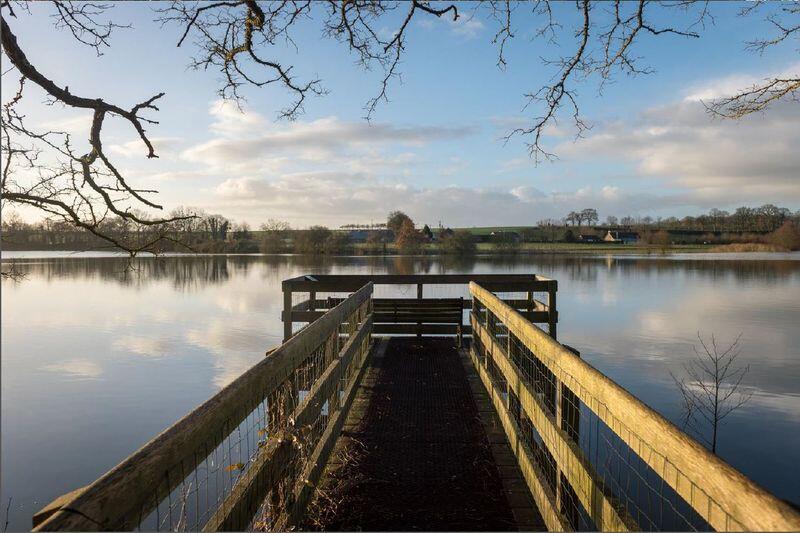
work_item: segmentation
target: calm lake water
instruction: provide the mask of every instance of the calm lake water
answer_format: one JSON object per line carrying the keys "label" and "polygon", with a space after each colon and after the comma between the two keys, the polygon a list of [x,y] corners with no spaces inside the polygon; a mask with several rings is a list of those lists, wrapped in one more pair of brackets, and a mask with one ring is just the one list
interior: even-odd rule
{"label": "calm lake water", "polygon": [[139,259],[129,269],[127,261],[112,254],[4,253],[3,261],[15,258],[17,270],[27,274],[22,282],[2,282],[2,458],[0,514],[11,498],[9,529],[29,529],[31,514],[55,497],[90,482],[262,358],[265,350],[281,341],[281,279],[308,273],[537,273],[559,280],[559,340],[578,348],[585,359],[673,421],[680,422],[680,398],[669,372],[682,373],[682,364],[691,359],[698,331],[726,345],[742,332],[742,362],[752,365],[743,385],[754,394],[750,402],[730,417],[720,436],[719,453],[726,460],[783,499],[800,502],[800,316],[800,254],[690,255],[659,257],[528,256],[515,258],[479,257],[468,259],[263,256],[186,256]]}

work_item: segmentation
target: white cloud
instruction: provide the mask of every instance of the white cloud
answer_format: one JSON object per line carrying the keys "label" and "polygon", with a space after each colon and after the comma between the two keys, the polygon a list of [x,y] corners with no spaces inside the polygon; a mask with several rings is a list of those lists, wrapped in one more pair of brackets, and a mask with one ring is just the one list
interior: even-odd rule
{"label": "white cloud", "polygon": [[767,79],[771,78],[798,77],[800,74],[800,63],[795,63],[782,70],[760,76],[756,76],[749,74],[735,74],[703,82],[692,86],[687,92],[684,101],[691,102],[696,102],[707,101],[722,97],[732,96],[744,89],[760,83]]}
{"label": "white cloud", "polygon": [[[728,92],[753,78],[737,75],[696,85],[674,102],[645,109],[632,119],[599,124],[578,142],[568,141],[560,128],[548,129],[547,136],[564,141],[553,150],[562,158],[557,179],[552,179],[522,154],[498,162],[493,173],[508,175],[507,186],[464,185],[488,182],[475,174],[474,160],[466,151],[448,151],[448,143],[459,143],[479,131],[467,125],[404,125],[342,120],[334,116],[313,120],[277,124],[248,109],[243,111],[228,102],[215,102],[210,106],[212,138],[181,151],[181,161],[196,164],[211,185],[201,191],[205,199],[192,202],[255,224],[269,217],[282,218],[296,225],[324,224],[333,225],[361,220],[382,219],[390,209],[406,209],[420,222],[442,220],[451,225],[502,224],[529,224],[545,218],[558,218],[571,210],[595,206],[603,217],[609,214],[674,214],[674,208],[726,207],[733,203],[800,202],[798,172],[800,157],[800,107],[783,101],[765,113],[736,122],[711,118],[699,99]],[[630,163],[640,183],[633,193],[630,178],[617,178],[569,167],[570,160],[595,164],[608,162],[620,172],[620,163]],[[489,119],[498,131],[529,124],[523,117],[496,116]],[[453,176],[453,186],[434,186],[440,176]],[[165,174],[164,179],[185,175],[182,170]],[[621,174],[632,174],[623,165]],[[547,183],[558,190],[545,190]]]}
{"label": "white cloud", "polygon": [[456,36],[467,39],[471,39],[477,37],[485,28],[484,22],[474,17],[474,13],[471,15],[461,15],[457,20],[453,20],[452,14],[447,14],[440,18],[421,18],[416,23],[418,26],[427,30],[433,30],[443,24],[449,27],[451,33]]}
{"label": "white cloud", "polygon": [[215,122],[211,130],[225,132],[218,137],[189,148],[182,153],[182,158],[190,162],[203,164],[229,173],[256,172],[279,172],[292,161],[323,162],[328,165],[334,162],[349,162],[350,166],[367,165],[371,158],[374,163],[384,164],[393,160],[399,164],[407,163],[415,157],[414,153],[406,151],[398,155],[387,156],[382,149],[402,147],[419,147],[432,142],[460,139],[474,133],[474,129],[467,126],[400,126],[384,123],[370,123],[363,121],[345,122],[333,116],[308,122],[300,121],[288,124],[262,127],[262,120],[255,120],[247,135],[235,124],[227,121],[231,111],[226,107],[223,122]]}
{"label": "white cloud", "polygon": [[215,119],[210,128],[213,133],[231,137],[236,137],[250,134],[255,130],[259,130],[265,127],[269,123],[266,119],[258,113],[240,108],[236,103],[230,100],[224,100],[220,99],[211,103],[209,109],[209,114]]}
{"label": "white cloud", "polygon": [[447,164],[439,170],[439,174],[443,176],[455,176],[459,174],[464,172],[468,167],[468,162],[460,157],[450,157]]}
{"label": "white cloud", "polygon": [[283,218],[302,225],[321,223],[335,226],[355,220],[376,220],[384,218],[388,211],[399,208],[408,212],[419,223],[441,220],[450,225],[480,225],[481,221],[490,221],[494,224],[533,224],[539,219],[562,216],[567,211],[588,205],[603,206],[615,210],[656,205],[664,201],[657,197],[625,195],[614,187],[605,187],[599,190],[588,187],[569,192],[543,192],[532,186],[518,186],[506,190],[498,188],[476,188],[454,185],[439,187],[416,187],[391,181],[378,179],[365,174],[329,171],[286,174],[274,179],[245,177],[228,179],[215,188],[216,202],[227,210],[254,222],[269,217]]}
{"label": "white cloud", "polygon": [[535,167],[535,163],[533,159],[527,156],[523,156],[506,160],[499,163],[495,172],[495,174],[501,174],[519,170],[520,169],[531,169]]}
{"label": "white cloud", "polygon": [[[641,179],[657,178],[668,187],[673,187],[689,205],[722,205],[732,202],[800,202],[800,171],[800,107],[791,102],[777,102],[766,113],[751,115],[739,121],[715,119],[707,113],[703,104],[693,97],[670,104],[645,110],[632,120],[615,122],[596,129],[586,138],[575,143],[563,143],[554,150],[560,155],[582,160],[626,160],[632,162]],[[720,94],[714,88],[697,94]]]}
{"label": "white cloud", "polygon": [[[148,152],[147,148],[141,139],[136,139],[120,144],[114,144],[109,146],[109,151],[116,154],[129,158],[138,157],[142,158],[146,156]],[[150,139],[157,155],[161,158],[167,159],[175,154],[174,149],[181,143],[182,139],[175,137],[155,137]]]}
{"label": "white cloud", "polygon": [[91,111],[84,111],[77,114],[75,112],[69,113],[65,116],[59,118],[46,121],[41,124],[42,128],[54,131],[62,131],[83,138],[88,138],[93,119]]}
{"label": "white cloud", "polygon": [[70,359],[55,363],[48,364],[41,367],[45,370],[63,375],[67,377],[78,379],[95,379],[102,375],[103,371],[102,367],[95,362],[87,359],[77,358],[75,359]]}
{"label": "white cloud", "polygon": [[453,34],[464,37],[469,39],[477,37],[481,33],[485,26],[480,20],[475,18],[463,16],[454,21],[450,18],[445,19],[450,24]]}
{"label": "white cloud", "polygon": [[547,196],[541,191],[531,186],[519,186],[511,189],[511,194],[518,199],[523,202],[529,202],[539,200]]}
{"label": "white cloud", "polygon": [[607,185],[602,187],[601,192],[601,197],[607,200],[615,200],[619,199],[621,195],[620,188],[616,186],[611,186]]}
{"label": "white cloud", "polygon": [[214,318],[210,320],[201,328],[188,329],[185,333],[184,340],[188,344],[208,351],[213,356],[214,375],[212,381],[216,387],[222,388],[240,376],[258,362],[259,354],[265,353],[266,347],[273,345],[274,338],[265,343],[263,324],[254,319],[238,317],[235,324],[231,324],[231,314],[225,313],[222,318]]}
{"label": "white cloud", "polygon": [[125,335],[115,341],[113,345],[115,349],[131,352],[140,356],[157,358],[169,355],[172,353],[177,353],[176,344],[173,340],[162,338],[153,338],[130,335]]}

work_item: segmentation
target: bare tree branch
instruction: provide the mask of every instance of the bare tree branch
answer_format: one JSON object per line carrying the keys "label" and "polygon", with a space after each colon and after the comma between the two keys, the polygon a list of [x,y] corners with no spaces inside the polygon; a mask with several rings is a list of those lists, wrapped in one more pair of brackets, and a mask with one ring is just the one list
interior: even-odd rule
{"label": "bare tree branch", "polygon": [[[627,2],[620,0],[604,3],[579,0],[575,4],[580,14],[580,22],[574,33],[576,41],[574,54],[556,59],[543,59],[544,66],[554,66],[558,69],[552,83],[526,95],[525,108],[534,107],[542,109],[543,113],[532,120],[531,126],[516,128],[505,136],[506,142],[517,135],[533,139],[526,143],[535,162],[552,159],[556,156],[544,147],[544,141],[550,127],[557,125],[562,109],[566,107],[576,138],[580,138],[591,125],[581,116],[576,86],[594,76],[598,78],[600,91],[618,72],[628,75],[650,74],[654,71],[646,66],[639,66],[640,58],[633,54],[634,45],[646,35],[655,37],[665,35],[694,38],[700,37],[692,28],[703,25],[710,16],[707,2],[685,2],[657,3],[646,0]],[[656,9],[663,11],[700,11],[695,18],[689,17],[690,22],[683,28],[656,25],[648,16],[649,11]],[[546,37],[550,43],[558,44],[555,37],[560,26],[555,22],[550,2],[534,2],[534,13],[546,21],[536,32],[536,37]],[[502,25],[498,34],[501,46],[499,66],[505,66],[503,53],[510,30],[510,20]]]}
{"label": "bare tree branch", "polygon": [[[765,79],[761,82],[743,89],[734,95],[717,98],[708,102],[703,102],[708,112],[719,117],[733,119],[740,119],[754,113],[762,112],[775,103],[785,99],[797,102],[800,92],[800,72]],[[771,48],[791,39],[800,38],[800,3],[794,2],[782,3],[779,10],[768,15],[766,19],[776,31],[773,37],[765,38],[757,38],[746,43],[746,49],[762,54]],[[740,16],[750,16],[757,12],[767,2],[757,1],[750,4],[740,11]]]}
{"label": "bare tree branch", "polygon": [[712,453],[716,453],[719,430],[724,419],[731,413],[746,404],[752,397],[751,391],[742,390],[742,382],[749,370],[749,366],[739,367],[734,366],[740,354],[741,333],[726,349],[720,349],[713,333],[709,344],[698,332],[698,338],[702,351],[694,347],[695,359],[683,367],[689,379],[680,379],[671,373],[672,378],[678,387],[682,397],[684,426],[690,429],[711,448]]}
{"label": "bare tree branch", "polygon": [[[27,57],[4,15],[0,19],[3,54],[20,75],[18,92],[2,107],[2,146],[3,150],[2,203],[32,206],[49,216],[58,217],[90,232],[113,245],[132,254],[153,248],[161,239],[153,236],[175,219],[167,218],[153,219],[138,212],[131,206],[137,203],[156,209],[163,208],[143,195],[152,191],[138,189],[130,185],[103,150],[102,131],[107,116],[117,116],[128,122],[137,133],[149,158],[157,157],[144,125],[158,123],[141,115],[144,110],[158,110],[154,102],[164,95],[159,93],[127,109],[98,98],[89,98],[71,93],[67,87],[61,87],[37,69]],[[25,116],[15,110],[23,98],[27,80],[40,87],[51,100],[72,108],[91,110],[93,117],[88,137],[91,150],[81,155],[74,152],[69,134],[56,131],[36,131],[26,124]],[[54,1],[56,26],[69,28],[77,40],[96,49],[107,45],[111,30],[120,26],[112,23],[98,24],[92,19],[104,10],[105,6],[90,3],[76,4]],[[115,235],[105,230],[109,216],[114,216],[136,225],[151,228],[146,239],[127,239],[125,235]],[[10,4],[3,3],[2,7],[15,16]],[[41,157],[45,149],[49,150],[48,158]]]}
{"label": "bare tree branch", "polygon": [[[303,106],[308,96],[326,94],[318,78],[299,84],[292,75],[292,68],[261,56],[261,49],[275,44],[281,37],[291,41],[289,33],[291,26],[302,17],[308,15],[312,7],[312,1],[285,1],[266,4],[264,9],[256,0],[240,0],[207,3],[174,1],[168,8],[159,9],[161,23],[179,23],[184,29],[178,43],[179,47],[193,30],[198,36],[196,44],[200,51],[191,64],[193,68],[206,70],[210,67],[218,68],[225,78],[219,91],[220,97],[239,101],[243,98],[240,89],[245,84],[260,88],[275,83],[283,84],[294,96],[293,102],[279,113],[280,118],[295,119],[303,112]],[[252,64],[262,71],[270,73],[267,77],[260,77],[260,72],[252,72]]]}

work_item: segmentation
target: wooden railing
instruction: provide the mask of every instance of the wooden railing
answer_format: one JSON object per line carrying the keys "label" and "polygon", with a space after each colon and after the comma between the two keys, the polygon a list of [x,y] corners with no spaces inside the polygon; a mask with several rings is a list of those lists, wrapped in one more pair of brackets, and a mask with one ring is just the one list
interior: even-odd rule
{"label": "wooden railing", "polygon": [[[532,322],[547,324],[549,333],[555,337],[558,318],[556,307],[557,281],[539,275],[523,274],[477,274],[405,275],[380,274],[376,275],[304,275],[283,281],[284,308],[282,315],[284,326],[284,340],[291,337],[294,323],[312,322],[341,301],[340,294],[355,290],[368,282],[383,289],[400,286],[415,287],[417,298],[379,297],[374,297],[375,319],[373,333],[377,335],[454,335],[460,337],[470,333],[470,325],[463,323],[463,318],[455,307],[459,305],[468,310],[472,305],[467,289],[468,283],[475,281],[496,292],[519,293],[526,298],[506,299],[505,301]],[[307,299],[295,301],[296,293],[307,294]],[[465,293],[458,295],[448,288]],[[539,300],[537,293],[544,295]]]}
{"label": "wooden railing", "polygon": [[473,343],[470,356],[492,399],[531,492],[550,530],[589,529],[606,530],[711,529],[727,531],[748,530],[800,530],[800,515],[788,505],[768,493],[583,360],[573,350],[557,342],[482,285],[471,282]]}
{"label": "wooden railing", "polygon": [[372,284],[367,283],[295,335],[222,390],[87,487],[72,492],[54,501],[33,517],[37,530],[120,530],[137,528],[147,530],[240,530],[248,527],[285,529],[291,527],[301,514],[351,405],[370,348],[372,325]]}

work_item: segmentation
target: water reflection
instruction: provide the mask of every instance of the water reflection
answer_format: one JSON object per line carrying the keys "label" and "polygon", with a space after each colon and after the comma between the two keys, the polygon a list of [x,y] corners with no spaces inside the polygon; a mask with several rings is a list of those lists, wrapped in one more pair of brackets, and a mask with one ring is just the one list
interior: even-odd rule
{"label": "water reflection", "polygon": [[[15,267],[28,276],[20,283],[2,282],[2,502],[13,496],[10,529],[29,528],[31,514],[57,495],[87,483],[247,369],[280,341],[281,280],[302,274],[389,273],[537,273],[559,280],[560,339],[579,349],[584,358],[674,421],[679,419],[679,397],[668,375],[690,357],[697,331],[716,334],[723,342],[743,332],[743,359],[752,364],[745,386],[754,392],[753,400],[722,429],[720,455],[783,498],[800,501],[796,480],[800,461],[800,304],[800,261],[796,255],[773,260],[728,257],[649,257],[536,255],[512,257],[399,257],[181,256],[128,260],[117,257],[19,258]],[[435,286],[431,295],[451,295],[447,287]]]}
{"label": "water reflection", "polygon": [[328,274],[357,267],[359,271],[407,275],[414,274],[439,274],[473,272],[519,272],[529,266],[536,266],[537,272],[558,271],[562,279],[592,283],[598,281],[598,272],[605,271],[628,278],[635,276],[649,277],[679,272],[686,277],[713,281],[726,280],[780,283],[787,279],[798,276],[798,254],[784,254],[785,259],[750,259],[745,255],[733,257],[727,254],[698,259],[697,254],[661,257],[556,255],[552,254],[508,256],[448,256],[340,257],[273,255],[269,256],[235,255],[178,256],[144,257],[131,260],[119,257],[60,257],[44,259],[15,257],[7,251],[2,263],[14,263],[20,272],[47,280],[69,277],[108,280],[132,286],[170,279],[177,290],[192,290],[210,284],[227,282],[233,273],[246,276],[250,267],[258,266],[267,279],[274,279],[279,272],[288,270]]}
{"label": "water reflection", "polygon": [[44,365],[42,368],[47,371],[53,372],[67,378],[88,379],[98,378],[103,372],[102,368],[96,363],[87,359],[68,359],[63,361]]}

